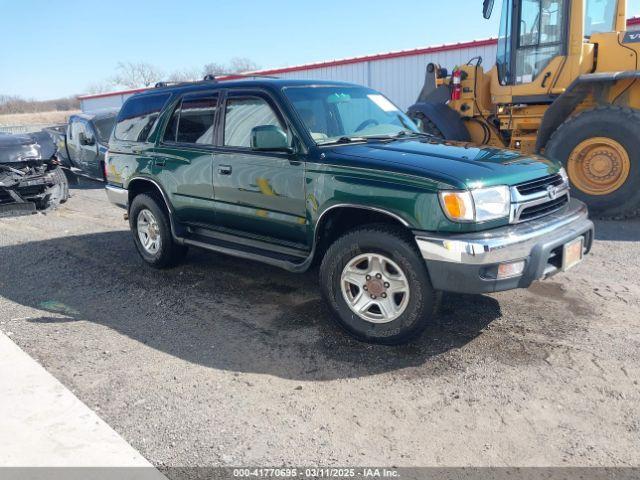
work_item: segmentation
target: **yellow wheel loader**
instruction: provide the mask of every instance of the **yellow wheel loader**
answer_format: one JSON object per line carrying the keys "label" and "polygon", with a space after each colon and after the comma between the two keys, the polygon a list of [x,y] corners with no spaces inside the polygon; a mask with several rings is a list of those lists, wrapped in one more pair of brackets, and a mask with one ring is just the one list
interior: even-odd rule
{"label": "yellow wheel loader", "polygon": [[[425,132],[453,141],[464,141],[514,149],[526,154],[536,153],[563,162],[573,185],[573,194],[587,203],[594,214],[609,217],[623,217],[635,215],[640,209],[640,32],[626,32],[626,0],[503,0],[496,64],[486,73],[479,57],[449,72],[433,64],[428,65],[425,84],[416,104],[410,107],[409,114]],[[490,18],[494,0],[483,0],[484,18]]]}

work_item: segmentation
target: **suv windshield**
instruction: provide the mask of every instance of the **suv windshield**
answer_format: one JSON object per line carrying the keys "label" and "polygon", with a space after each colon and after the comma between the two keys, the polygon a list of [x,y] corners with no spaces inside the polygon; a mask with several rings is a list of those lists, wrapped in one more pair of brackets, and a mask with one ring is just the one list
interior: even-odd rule
{"label": "suv windshield", "polygon": [[363,87],[352,86],[311,86],[307,87],[289,87],[284,89],[285,94],[292,104],[315,142],[319,145],[361,139],[398,136],[408,133],[419,133],[417,126],[398,108],[380,93]]}

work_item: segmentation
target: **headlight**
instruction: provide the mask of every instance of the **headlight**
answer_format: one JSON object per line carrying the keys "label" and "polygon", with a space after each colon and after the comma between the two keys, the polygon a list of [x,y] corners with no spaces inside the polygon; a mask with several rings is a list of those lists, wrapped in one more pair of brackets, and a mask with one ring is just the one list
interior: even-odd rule
{"label": "headlight", "polygon": [[559,171],[558,173],[562,178],[564,182],[568,184],[569,182],[569,178],[567,173],[564,167],[562,167]]}
{"label": "headlight", "polygon": [[449,219],[458,222],[482,222],[507,217],[510,212],[510,190],[508,186],[498,186],[496,187],[483,188],[465,191],[441,191],[439,194],[443,210]]}

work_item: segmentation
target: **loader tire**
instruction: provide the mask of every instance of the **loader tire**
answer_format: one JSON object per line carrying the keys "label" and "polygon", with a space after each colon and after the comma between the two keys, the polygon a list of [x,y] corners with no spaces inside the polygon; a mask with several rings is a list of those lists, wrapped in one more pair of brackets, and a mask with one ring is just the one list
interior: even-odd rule
{"label": "loader tire", "polygon": [[565,121],[552,136],[546,147],[545,156],[563,162],[571,181],[573,195],[586,203],[594,216],[604,218],[625,218],[637,215],[640,208],[640,111],[614,106],[605,106],[585,111]]}
{"label": "loader tire", "polygon": [[426,133],[438,138],[443,139],[445,138],[443,134],[433,122],[422,113],[414,113],[411,118],[418,126],[422,132]]}

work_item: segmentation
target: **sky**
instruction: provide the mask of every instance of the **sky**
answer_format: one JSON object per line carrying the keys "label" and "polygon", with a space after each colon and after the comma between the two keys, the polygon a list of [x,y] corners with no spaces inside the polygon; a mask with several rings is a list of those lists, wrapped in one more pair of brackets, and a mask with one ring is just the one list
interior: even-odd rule
{"label": "sky", "polygon": [[[147,62],[167,71],[201,69],[207,62],[225,63],[234,57],[248,57],[264,69],[497,36],[500,2],[496,1],[494,17],[487,22],[481,16],[482,0],[423,0],[416,2],[381,0],[195,0],[66,0],[62,2],[39,0],[0,0],[0,94],[17,95],[27,98],[48,99],[84,93],[89,86],[113,76],[118,62]],[[628,0],[628,16],[640,15],[640,0]]]}

